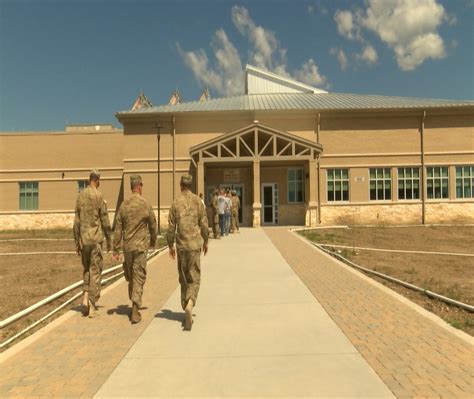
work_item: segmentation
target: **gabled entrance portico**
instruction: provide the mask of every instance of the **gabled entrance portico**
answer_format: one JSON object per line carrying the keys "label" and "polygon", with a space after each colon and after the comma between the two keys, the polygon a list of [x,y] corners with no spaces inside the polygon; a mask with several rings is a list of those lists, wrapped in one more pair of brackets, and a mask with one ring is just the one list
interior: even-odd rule
{"label": "gabled entrance portico", "polygon": [[[282,181],[285,168],[293,166],[300,166],[305,172],[302,181],[304,195],[299,203],[300,207],[305,205],[304,223],[308,225],[315,225],[317,221],[317,160],[322,150],[322,146],[314,142],[280,130],[256,122],[249,125],[227,133],[191,148],[190,154],[197,173],[197,191],[204,193],[211,183],[205,180],[206,169],[239,168],[250,169],[252,176],[251,187],[243,187],[247,193],[252,192],[251,201],[248,207],[252,214],[251,223],[254,227],[262,225],[262,183],[274,183],[261,180],[262,168],[277,168],[279,174],[278,179]],[[282,219],[277,217],[272,219],[277,222]],[[244,183],[241,181],[234,181],[231,183]],[[221,181],[213,184],[228,183]],[[233,179],[239,179],[239,175]]]}

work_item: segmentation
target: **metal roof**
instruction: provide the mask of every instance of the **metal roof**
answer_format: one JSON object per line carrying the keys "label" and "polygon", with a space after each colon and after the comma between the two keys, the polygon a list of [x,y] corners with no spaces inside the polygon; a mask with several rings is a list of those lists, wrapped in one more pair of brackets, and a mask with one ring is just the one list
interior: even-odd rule
{"label": "metal roof", "polygon": [[253,94],[211,99],[206,101],[199,101],[185,102],[174,105],[165,105],[136,110],[119,112],[118,115],[142,115],[160,113],[178,113],[224,111],[254,111],[277,110],[365,110],[433,108],[468,107],[474,107],[474,101],[427,99],[373,95],[365,95],[338,93],[280,93],[276,94]]}

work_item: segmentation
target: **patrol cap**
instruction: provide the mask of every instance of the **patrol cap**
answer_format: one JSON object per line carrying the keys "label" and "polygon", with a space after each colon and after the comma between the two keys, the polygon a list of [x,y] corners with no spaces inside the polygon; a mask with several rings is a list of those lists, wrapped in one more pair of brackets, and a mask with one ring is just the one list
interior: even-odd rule
{"label": "patrol cap", "polygon": [[191,185],[192,181],[192,176],[188,174],[184,174],[186,175],[181,176],[180,184],[184,186],[190,187],[189,186]]}
{"label": "patrol cap", "polygon": [[131,175],[130,178],[130,182],[131,188],[135,187],[136,185],[141,184],[143,185],[141,176],[139,175]]}
{"label": "patrol cap", "polygon": [[100,172],[96,169],[92,169],[94,170],[91,170],[89,177],[90,180],[93,180],[100,179]]}

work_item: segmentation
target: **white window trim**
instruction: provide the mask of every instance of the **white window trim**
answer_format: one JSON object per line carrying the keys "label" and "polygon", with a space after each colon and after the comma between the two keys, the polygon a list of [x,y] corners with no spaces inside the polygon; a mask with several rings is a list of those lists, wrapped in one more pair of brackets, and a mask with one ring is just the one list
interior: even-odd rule
{"label": "white window trim", "polygon": [[[305,203],[305,171],[304,167],[288,167],[287,170],[287,204],[290,205],[297,204],[301,204]],[[290,170],[301,170],[302,172],[302,181],[301,179],[302,185],[302,201],[294,201],[290,202],[289,195],[290,192],[289,187],[289,182],[290,184],[289,178],[289,174]],[[294,180],[294,182],[299,182],[299,180]],[[296,197],[296,192],[295,194],[295,199]]]}

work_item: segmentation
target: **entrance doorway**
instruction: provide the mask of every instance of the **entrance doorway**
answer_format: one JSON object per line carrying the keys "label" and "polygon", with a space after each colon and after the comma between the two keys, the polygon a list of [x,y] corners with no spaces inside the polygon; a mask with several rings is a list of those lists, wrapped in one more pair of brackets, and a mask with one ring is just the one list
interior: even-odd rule
{"label": "entrance doorway", "polygon": [[263,183],[261,188],[262,208],[262,224],[267,225],[273,225],[278,224],[278,188],[276,183]]}
{"label": "entrance doorway", "polygon": [[243,216],[243,211],[242,213],[243,205],[243,195],[244,191],[243,184],[239,183],[238,184],[234,184],[224,183],[225,184],[220,184],[219,188],[222,189],[227,190],[227,189],[231,190],[235,190],[237,195],[238,196],[240,201],[239,212],[239,224],[242,224]]}

